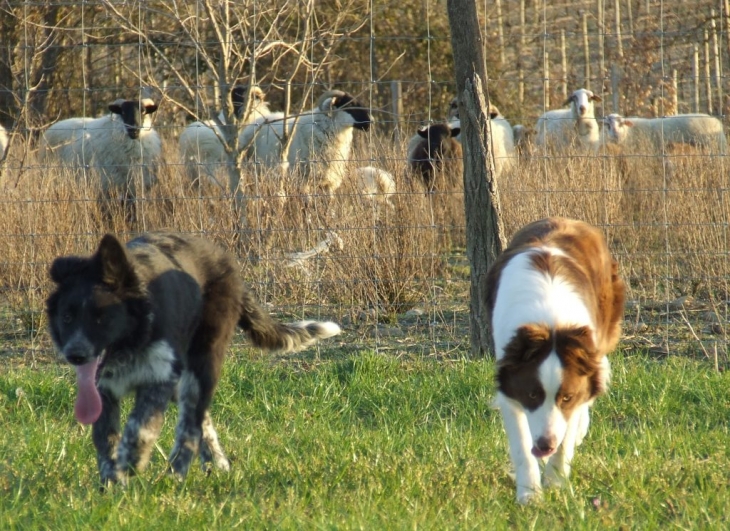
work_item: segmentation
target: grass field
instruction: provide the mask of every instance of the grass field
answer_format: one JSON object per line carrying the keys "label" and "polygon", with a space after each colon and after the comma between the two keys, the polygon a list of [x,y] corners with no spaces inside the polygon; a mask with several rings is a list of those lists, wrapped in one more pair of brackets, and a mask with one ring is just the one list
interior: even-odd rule
{"label": "grass field", "polygon": [[53,362],[34,368],[6,363],[0,383],[0,528],[5,529],[227,529],[231,528],[328,529],[717,529],[728,526],[730,450],[727,446],[730,390],[727,373],[714,371],[710,364],[677,356],[659,360],[642,353],[628,352],[613,354],[613,382],[608,395],[597,401],[588,438],[577,452],[570,488],[548,492],[542,502],[526,508],[515,504],[504,434],[496,411],[491,409],[494,364],[489,360],[467,361],[458,353],[448,359],[385,355],[369,351],[345,355],[338,346],[277,361],[247,350],[238,350],[229,359],[213,410],[221,440],[231,459],[233,471],[205,476],[196,466],[183,484],[166,476],[164,455],[171,447],[175,411],[171,411],[151,467],[123,488],[100,494],[90,430],[73,419],[74,379],[71,368]]}

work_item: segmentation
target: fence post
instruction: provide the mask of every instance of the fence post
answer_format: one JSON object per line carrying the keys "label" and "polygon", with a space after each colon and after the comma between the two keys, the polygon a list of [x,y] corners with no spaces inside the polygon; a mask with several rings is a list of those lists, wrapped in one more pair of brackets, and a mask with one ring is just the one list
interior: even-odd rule
{"label": "fence post", "polygon": [[464,201],[466,216],[467,242],[467,255],[471,265],[470,304],[470,326],[471,352],[473,356],[485,356],[491,349],[491,335],[485,294],[488,270],[505,245],[500,213],[498,187],[494,178],[491,151],[487,138],[489,123],[482,82],[486,77],[486,66],[483,55],[483,44],[478,21],[475,0],[447,0],[447,8],[451,33],[455,75],[459,102],[464,150]]}
{"label": "fence post", "polygon": [[693,86],[692,109],[692,113],[698,113],[699,111],[699,47],[697,43],[693,44],[692,66]]}
{"label": "fence post", "polygon": [[[590,90],[590,77],[591,73],[590,68],[590,51],[588,31],[588,21],[587,23],[588,14],[584,12],[582,15],[583,35],[584,61],[585,61],[584,82],[584,87]],[[566,97],[567,100],[567,94]]]}
{"label": "fence post", "polygon": [[614,12],[615,28],[617,44],[617,52],[619,57],[623,58],[624,54],[623,52],[623,48],[621,30],[620,4],[620,0],[615,0],[614,5]]}
{"label": "fence post", "polygon": [[393,80],[395,81],[391,81],[391,95],[393,119],[393,136],[396,143],[401,140],[402,118],[403,113],[402,90],[401,81]]}
{"label": "fence post", "polygon": [[620,113],[620,97],[619,84],[621,76],[620,68],[613,62],[611,69],[611,87],[612,95],[613,113]]}
{"label": "fence post", "polygon": [[713,49],[714,69],[714,75],[715,85],[717,93],[718,109],[719,114],[723,114],[723,97],[720,52],[716,21],[715,18],[715,10],[711,9],[712,48]]}
{"label": "fence post", "polygon": [[705,90],[707,97],[707,114],[713,114],[713,101],[711,77],[710,57],[709,38],[709,34],[707,30],[704,30],[703,34],[704,40],[703,39],[704,56]]}
{"label": "fence post", "polygon": [[567,57],[565,35],[565,31],[561,30],[560,44],[561,46],[561,62],[562,78],[561,80],[563,101],[566,101],[568,96],[568,76]]}
{"label": "fence post", "polygon": [[505,65],[505,48],[503,28],[503,18],[501,4],[501,0],[496,0],[497,18],[498,30],[498,34],[500,53],[500,65]]}

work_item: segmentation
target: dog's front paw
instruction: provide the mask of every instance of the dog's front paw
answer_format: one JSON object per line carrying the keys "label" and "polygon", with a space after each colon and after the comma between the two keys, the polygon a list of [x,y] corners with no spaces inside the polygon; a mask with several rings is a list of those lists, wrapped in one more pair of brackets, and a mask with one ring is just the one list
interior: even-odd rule
{"label": "dog's front paw", "polygon": [[517,486],[517,502],[522,505],[526,505],[530,503],[533,503],[541,499],[542,495],[541,487],[537,486],[529,487],[525,487]]}
{"label": "dog's front paw", "polygon": [[127,486],[127,475],[119,470],[117,468],[115,463],[110,463],[100,468],[100,491],[104,492],[116,485]]}
{"label": "dog's front paw", "polygon": [[548,463],[545,468],[544,475],[544,482],[545,486],[553,488],[562,488],[567,485],[570,472],[570,466],[566,465],[558,468],[549,462]]}

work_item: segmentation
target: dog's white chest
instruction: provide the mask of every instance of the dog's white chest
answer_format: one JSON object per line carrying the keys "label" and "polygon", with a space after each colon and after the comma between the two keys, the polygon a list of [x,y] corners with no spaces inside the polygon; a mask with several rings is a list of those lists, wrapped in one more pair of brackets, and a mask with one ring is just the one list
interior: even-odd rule
{"label": "dog's white chest", "polygon": [[99,376],[98,387],[106,389],[118,398],[125,396],[139,386],[152,383],[170,381],[174,375],[175,352],[166,341],[159,341],[151,344],[144,352],[120,362],[111,359],[107,360]]}

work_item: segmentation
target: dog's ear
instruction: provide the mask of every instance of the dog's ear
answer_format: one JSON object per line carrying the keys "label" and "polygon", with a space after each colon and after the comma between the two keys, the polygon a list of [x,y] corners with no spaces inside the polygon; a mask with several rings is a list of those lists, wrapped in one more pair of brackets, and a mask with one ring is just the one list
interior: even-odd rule
{"label": "dog's ear", "polygon": [[528,324],[520,327],[505,348],[504,357],[499,361],[499,366],[507,368],[531,362],[545,353],[546,349],[550,349],[552,338],[551,333],[547,326],[543,324]]}
{"label": "dog's ear", "polygon": [[69,277],[85,273],[89,269],[90,263],[89,259],[84,257],[69,256],[67,257],[60,257],[54,260],[49,270],[49,274],[53,282],[60,284]]}
{"label": "dog's ear", "polygon": [[135,287],[138,283],[138,278],[130,261],[124,247],[114,235],[106,234],[101,241],[97,253],[97,257],[101,271],[101,280],[113,290]]}

